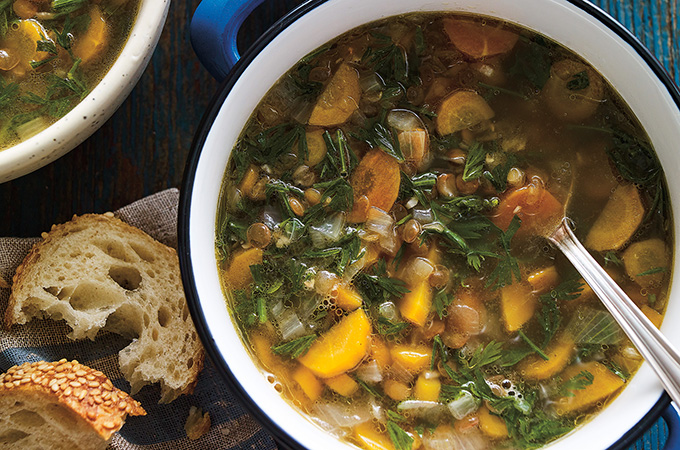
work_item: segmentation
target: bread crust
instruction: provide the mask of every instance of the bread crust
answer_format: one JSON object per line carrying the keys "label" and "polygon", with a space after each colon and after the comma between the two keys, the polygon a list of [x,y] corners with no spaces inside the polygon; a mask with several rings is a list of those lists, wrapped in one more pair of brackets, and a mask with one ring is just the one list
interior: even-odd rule
{"label": "bread crust", "polygon": [[15,273],[4,322],[7,329],[16,324],[24,324],[34,318],[64,319],[73,331],[69,336],[74,339],[93,338],[101,328],[133,339],[132,343],[120,352],[119,357],[122,372],[131,384],[133,394],[146,384],[161,382],[161,402],[170,402],[180,395],[192,392],[204,362],[204,352],[189,313],[182,287],[177,254],[175,250],[155,240],[142,231],[107,213],[75,216],[69,222],[52,226],[50,232],[41,234],[43,239],[34,245]]}
{"label": "bread crust", "polygon": [[[61,438],[65,440],[70,439],[70,432],[80,432],[75,441],[85,439],[96,442],[99,440],[88,429],[97,434],[104,441],[108,441],[114,433],[120,430],[128,415],[138,416],[147,414],[140,404],[126,393],[116,388],[102,372],[73,361],[62,360],[55,362],[34,362],[12,367],[4,374],[0,375],[0,405],[4,406],[0,414],[0,430],[14,428],[17,432],[28,435],[49,432],[54,433],[54,423],[60,418],[70,417],[74,420],[73,427],[69,427]],[[39,419],[30,424],[26,419],[27,415]],[[46,422],[52,427],[47,430],[39,430]],[[13,419],[23,415],[23,420]],[[23,446],[20,439],[16,445]],[[82,435],[84,429],[87,436]]]}

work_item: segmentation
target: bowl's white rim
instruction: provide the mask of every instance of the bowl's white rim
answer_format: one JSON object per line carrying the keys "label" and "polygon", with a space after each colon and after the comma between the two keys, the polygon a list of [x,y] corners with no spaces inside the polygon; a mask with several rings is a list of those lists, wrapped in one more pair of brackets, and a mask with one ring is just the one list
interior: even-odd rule
{"label": "bowl's white rim", "polygon": [[[284,432],[305,447],[347,448],[314,427],[279,397],[252,363],[248,354],[238,343],[239,336],[232,323],[219,288],[213,242],[219,184],[235,136],[226,126],[212,127],[214,121],[223,126],[225,118],[242,126],[244,120],[238,108],[253,108],[261,96],[276,79],[280,67],[286,68],[285,61],[295,61],[324,42],[324,38],[299,39],[295,48],[286,47],[285,42],[307,26],[323,37],[336,35],[359,24],[377,18],[367,11],[372,6],[356,1],[331,0],[326,2],[315,2],[302,17],[296,17],[295,23],[263,43],[257,55],[249,55],[223,87],[197,135],[190,159],[182,195],[180,222],[180,244],[185,250],[179,255],[183,265],[183,274],[192,313],[211,355],[252,404],[258,413],[275,418],[264,418],[268,424]],[[640,118],[654,140],[656,131],[671,126],[676,137],[680,128],[680,112],[668,90],[646,60],[631,44],[618,37],[615,31],[572,2],[562,1],[526,0],[537,9],[550,2],[551,12],[561,17],[552,32],[532,25],[529,18],[518,19],[511,15],[513,21],[538,29],[545,34],[555,38],[573,20],[589,24],[585,35],[594,33],[597,38],[613,40],[618,52],[613,55],[626,55],[632,65],[618,76],[635,81],[643,79],[651,85],[643,92],[620,92],[630,105],[651,100],[669,114],[659,117],[652,114]],[[550,445],[550,449],[565,449],[580,445],[586,448],[606,448],[637,423],[658,399],[662,390],[646,363],[613,405],[576,432]],[[487,11],[482,3],[472,5],[457,1],[428,1],[421,5],[421,9],[433,10],[456,6],[461,10],[502,14],[505,5],[498,5],[494,11]],[[609,50],[599,52],[594,48],[579,50],[578,39],[584,40],[584,35],[572,41],[558,38],[560,42],[575,49],[601,71],[600,59],[614,58]],[[668,175],[678,168],[680,161],[669,155],[667,137],[665,142],[653,142],[665,150],[660,157]],[[402,0],[382,5],[381,14],[387,16],[400,12],[399,8],[416,9],[411,1]],[[680,340],[680,330],[673,330],[667,322],[661,329],[677,344]],[[668,179],[673,203],[680,188],[680,181]],[[339,13],[336,9],[341,2],[345,20],[323,21],[324,13],[337,20]],[[678,301],[670,302],[668,315],[675,317],[680,309]],[[244,92],[244,86],[253,87],[253,79],[267,87]],[[530,6],[521,9],[532,15]],[[269,70],[261,72],[263,62]],[[679,224],[675,222],[676,237]]]}
{"label": "bowl's white rim", "polygon": [[163,28],[171,0],[141,0],[140,6],[129,36],[118,57],[106,74],[87,96],[62,118],[35,135],[11,147],[0,151],[0,183],[13,179],[31,172],[64,155],[82,142],[99,128],[116,110],[129,94],[144,71],[153,53]]}

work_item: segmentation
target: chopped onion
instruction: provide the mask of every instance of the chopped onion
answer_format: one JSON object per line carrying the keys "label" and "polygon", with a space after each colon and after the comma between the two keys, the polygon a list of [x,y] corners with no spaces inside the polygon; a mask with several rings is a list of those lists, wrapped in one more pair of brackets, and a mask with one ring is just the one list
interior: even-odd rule
{"label": "chopped onion", "polygon": [[345,222],[345,215],[343,212],[339,212],[328,217],[325,222],[318,225],[309,227],[309,233],[314,246],[318,248],[323,248],[329,244],[337,241],[341,237]]}
{"label": "chopped onion", "polygon": [[383,422],[384,422],[385,418],[384,408],[377,402],[375,398],[371,398],[369,405],[369,407],[372,417],[378,421]]}
{"label": "chopped onion", "polygon": [[410,286],[415,286],[422,281],[427,279],[434,270],[434,265],[428,259],[421,257],[417,257],[409,260],[401,270],[401,277],[406,284]]}
{"label": "chopped onion", "polygon": [[368,409],[359,405],[353,405],[333,403],[319,403],[314,406],[312,417],[316,416],[324,422],[334,427],[339,427],[343,428],[352,427],[358,424],[371,420],[372,416]]}
{"label": "chopped onion", "polygon": [[405,205],[406,210],[407,209],[410,209],[414,207],[418,204],[418,199],[415,197],[411,197],[407,202]]}
{"label": "chopped onion", "polygon": [[339,282],[337,275],[331,272],[327,271],[319,271],[316,276],[314,286],[316,291],[323,296],[329,296],[332,290]]}
{"label": "chopped onion", "polygon": [[384,82],[380,76],[376,72],[371,72],[361,77],[359,81],[359,84],[364,94],[367,94],[370,101],[376,101],[380,99],[382,91],[384,87]]}
{"label": "chopped onion", "polygon": [[400,246],[401,242],[398,238],[396,228],[393,227],[391,232],[386,236],[381,236],[379,240],[379,245],[388,255],[395,256]]}
{"label": "chopped onion", "polygon": [[274,206],[270,203],[265,205],[263,212],[263,223],[269,228],[273,230],[281,221],[281,215],[279,209]]}
{"label": "chopped onion", "polygon": [[310,317],[323,302],[323,297],[316,295],[311,295],[304,300],[301,305],[298,311],[299,316],[302,320],[306,322]]}
{"label": "chopped onion", "polygon": [[368,212],[367,220],[365,224],[365,229],[384,237],[388,236],[393,231],[394,221],[391,215],[376,207],[371,207]]}
{"label": "chopped onion", "polygon": [[479,431],[473,431],[464,434],[458,433],[451,427],[439,427],[431,435],[426,435],[423,439],[423,446],[425,450],[481,450],[488,449],[489,445],[486,440]]}
{"label": "chopped onion", "polygon": [[430,422],[438,422],[442,420],[446,413],[447,409],[445,405],[439,402],[418,400],[406,400],[401,402],[397,405],[397,409],[401,411],[408,411],[410,415],[419,418],[424,419]]}
{"label": "chopped onion", "polygon": [[27,122],[17,126],[15,130],[21,141],[23,141],[31,137],[44,129],[48,124],[46,120],[43,116],[40,116]]}
{"label": "chopped onion", "polygon": [[433,213],[431,209],[415,209],[415,207],[412,211],[413,218],[419,222],[423,225],[431,223],[434,221],[434,217]]}
{"label": "chopped onion", "polygon": [[284,341],[286,341],[304,336],[306,333],[304,326],[295,312],[287,310],[277,319],[278,327]]}
{"label": "chopped onion", "polygon": [[466,416],[476,411],[479,407],[479,403],[471,393],[463,389],[460,396],[456,399],[448,403],[447,406],[453,417],[459,420],[463,419]]}
{"label": "chopped onion", "polygon": [[444,231],[445,228],[443,224],[439,222],[433,222],[427,224],[422,227],[425,230],[431,230],[440,232]]}
{"label": "chopped onion", "polygon": [[391,127],[399,131],[410,131],[418,129],[425,129],[425,126],[422,120],[412,111],[404,109],[393,109],[388,114],[386,118],[387,124]]}
{"label": "chopped onion", "polygon": [[567,328],[574,337],[574,341],[578,344],[590,344],[611,345],[619,342],[624,338],[624,334],[620,327],[612,316],[607,311],[590,308],[583,308],[569,323]]}
{"label": "chopped onion", "polygon": [[378,310],[379,315],[390,321],[394,321],[398,319],[400,315],[397,307],[392,301],[387,301],[379,305]]}
{"label": "chopped onion", "polygon": [[359,379],[367,383],[377,383],[381,382],[383,378],[381,369],[376,360],[371,361],[361,365],[355,372]]}

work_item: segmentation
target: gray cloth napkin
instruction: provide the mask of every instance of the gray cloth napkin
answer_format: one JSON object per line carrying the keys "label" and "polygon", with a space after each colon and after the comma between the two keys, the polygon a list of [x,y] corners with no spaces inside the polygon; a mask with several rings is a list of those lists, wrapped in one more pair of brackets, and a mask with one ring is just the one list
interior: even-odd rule
{"label": "gray cloth napkin", "polygon": [[[182,396],[170,404],[158,404],[160,389],[156,386],[147,386],[134,396],[148,412],[146,416],[129,418],[119,434],[113,437],[110,449],[272,449],[276,448],[272,439],[246,412],[226,387],[214,365],[207,358],[193,395]],[[124,379],[118,367],[118,352],[130,342],[112,333],[99,333],[95,340],[74,341],[65,337],[70,330],[63,321],[34,320],[23,326],[14,326],[10,330],[0,329],[0,374],[14,365],[41,360],[75,359],[106,374],[119,389],[130,392],[130,386]],[[177,247],[177,217],[179,194],[178,189],[169,189],[135,202],[115,212],[117,217],[143,230],[164,244]],[[10,283],[16,269],[37,239],[0,238],[0,277]],[[186,435],[184,427],[191,406],[197,406],[210,414],[212,425],[208,433],[197,440],[190,440]],[[10,290],[0,287],[0,318],[4,317]]]}

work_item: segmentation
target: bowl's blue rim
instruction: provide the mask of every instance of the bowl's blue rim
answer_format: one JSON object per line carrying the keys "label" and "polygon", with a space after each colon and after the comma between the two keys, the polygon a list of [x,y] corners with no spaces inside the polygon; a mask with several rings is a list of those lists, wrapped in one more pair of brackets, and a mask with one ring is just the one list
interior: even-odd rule
{"label": "bowl's blue rim", "polygon": [[[196,290],[191,259],[191,248],[189,236],[189,214],[195,174],[203,146],[221,106],[240,76],[257,55],[279,34],[302,16],[329,0],[311,0],[304,3],[283,17],[264,33],[244,54],[230,72],[211,101],[199,125],[193,140],[183,176],[180,196],[178,216],[178,253],[180,262],[182,279],[189,309],[198,333],[208,355],[216,366],[234,394],[250,413],[273,437],[281,449],[300,449],[304,448],[265,413],[252,399],[234,375],[221,353],[217,349],[208,327]],[[668,73],[649,50],[631,32],[601,9],[585,0],[565,0],[594,17],[632,47],[648,65],[666,88],[680,110],[680,92]],[[636,442],[648,428],[654,424],[670,401],[668,395],[664,392],[657,402],[635,427],[630,430],[607,450],[625,449]]]}

